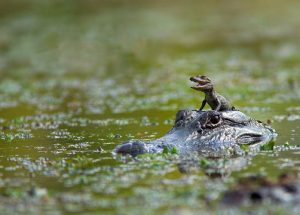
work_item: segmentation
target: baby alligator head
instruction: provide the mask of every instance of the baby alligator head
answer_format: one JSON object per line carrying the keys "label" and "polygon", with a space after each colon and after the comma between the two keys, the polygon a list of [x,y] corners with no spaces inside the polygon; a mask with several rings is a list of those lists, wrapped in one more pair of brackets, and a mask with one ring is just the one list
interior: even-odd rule
{"label": "baby alligator head", "polygon": [[191,77],[190,79],[191,81],[196,83],[196,85],[191,87],[192,89],[203,92],[208,92],[213,90],[213,85],[211,81],[207,76],[199,75],[197,76]]}

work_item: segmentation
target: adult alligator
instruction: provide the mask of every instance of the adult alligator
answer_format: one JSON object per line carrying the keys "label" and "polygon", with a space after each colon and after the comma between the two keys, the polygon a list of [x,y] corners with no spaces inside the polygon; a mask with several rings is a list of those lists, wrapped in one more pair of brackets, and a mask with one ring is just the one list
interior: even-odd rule
{"label": "adult alligator", "polygon": [[162,153],[165,148],[171,149],[176,148],[176,151],[180,154],[197,153],[205,156],[212,157],[243,155],[245,153],[244,149],[251,150],[257,150],[262,145],[270,141],[277,136],[276,132],[270,127],[249,117],[240,111],[214,111],[216,110],[203,111],[181,110],[176,115],[175,124],[171,130],[164,136],[156,140],[150,142],[146,142],[138,140],[131,140],[123,143],[115,148],[114,153],[127,154],[134,156],[145,153]]}

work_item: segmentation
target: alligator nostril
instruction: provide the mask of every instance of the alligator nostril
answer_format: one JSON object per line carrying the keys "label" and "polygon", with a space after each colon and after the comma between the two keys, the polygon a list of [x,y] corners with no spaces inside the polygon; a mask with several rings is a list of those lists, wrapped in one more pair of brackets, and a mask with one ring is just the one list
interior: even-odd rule
{"label": "alligator nostril", "polygon": [[126,142],[118,146],[115,151],[120,154],[129,154],[133,156],[135,156],[139,154],[147,153],[147,150],[144,142],[138,141],[128,141],[130,142]]}
{"label": "alligator nostril", "polygon": [[201,128],[197,130],[197,133],[202,134],[203,130],[202,128]]}
{"label": "alligator nostril", "polygon": [[123,144],[118,146],[115,151],[118,153],[123,154],[130,153],[132,146],[132,144],[130,143],[123,143]]}

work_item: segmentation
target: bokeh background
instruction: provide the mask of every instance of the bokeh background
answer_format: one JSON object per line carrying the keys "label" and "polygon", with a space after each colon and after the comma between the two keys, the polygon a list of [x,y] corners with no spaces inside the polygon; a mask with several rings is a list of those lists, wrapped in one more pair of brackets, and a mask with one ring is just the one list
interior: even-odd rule
{"label": "bokeh background", "polygon": [[[173,214],[178,212],[191,213],[201,210],[208,213],[218,209],[208,208],[204,199],[209,198],[217,202],[220,195],[239,177],[251,174],[263,174],[274,178],[285,170],[299,172],[299,167],[300,71],[300,2],[296,0],[210,1],[189,0],[185,1],[157,0],[148,1],[84,0],[27,0],[1,1],[0,6],[0,183],[1,199],[0,208],[9,212],[45,212],[61,214],[104,211],[108,213],[154,213],[161,212]],[[133,138],[148,140],[160,137],[171,128],[176,110],[185,108],[194,109],[199,108],[203,95],[190,89],[189,76],[205,73],[214,81],[217,91],[229,98],[237,108],[257,119],[271,122],[279,134],[276,151],[262,152],[250,160],[249,164],[224,178],[212,180],[202,170],[188,175],[179,172],[176,163],[164,158],[158,158],[145,162],[124,161],[114,158],[111,153],[112,149],[123,141]],[[205,198],[207,193],[214,194]]]}

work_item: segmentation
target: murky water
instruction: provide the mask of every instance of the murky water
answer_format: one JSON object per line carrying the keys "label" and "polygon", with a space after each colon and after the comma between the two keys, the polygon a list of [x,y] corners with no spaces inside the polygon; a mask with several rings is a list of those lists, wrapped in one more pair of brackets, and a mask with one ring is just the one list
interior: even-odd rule
{"label": "murky water", "polygon": [[[271,179],[286,171],[299,173],[300,167],[299,150],[300,130],[300,5],[298,1],[253,1],[249,2],[189,1],[184,2],[162,1],[119,1],[44,1],[18,1],[0,2],[0,192],[0,208],[3,213],[16,213],[26,211],[32,213],[48,212],[52,214],[95,212],[138,214],[169,213],[169,214],[220,211],[217,200],[238,178],[253,174],[267,175]],[[236,107],[254,118],[264,121],[270,121],[279,134],[273,151],[261,151],[253,157],[227,160],[227,165],[221,166],[222,178],[211,178],[202,168],[186,173],[181,173],[176,156],[163,155],[144,157],[139,161],[113,158],[111,151],[118,144],[132,138],[148,140],[158,138],[167,132],[172,125],[177,109],[195,109],[199,107],[203,95],[191,90],[188,78],[196,74],[206,74],[214,80],[218,91],[230,98]],[[286,213],[283,207],[278,213]]]}

